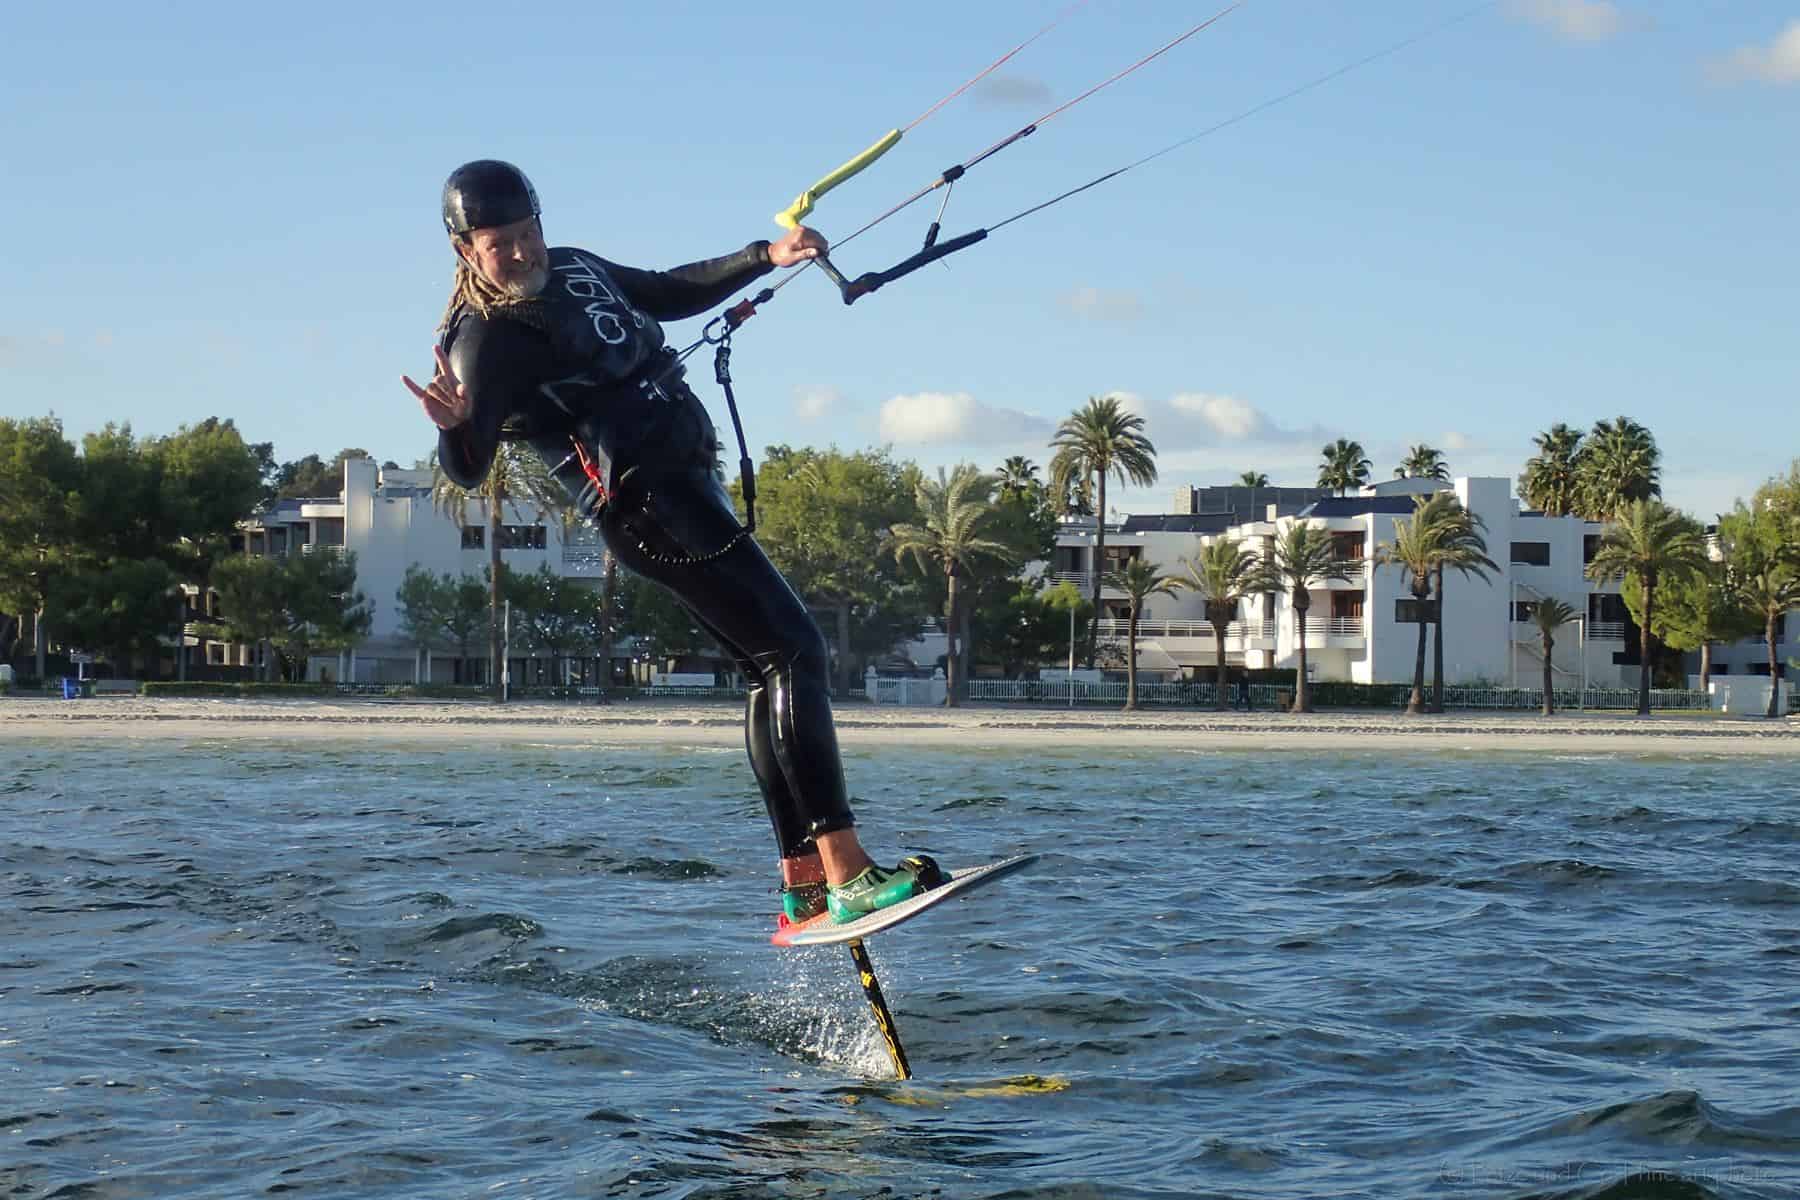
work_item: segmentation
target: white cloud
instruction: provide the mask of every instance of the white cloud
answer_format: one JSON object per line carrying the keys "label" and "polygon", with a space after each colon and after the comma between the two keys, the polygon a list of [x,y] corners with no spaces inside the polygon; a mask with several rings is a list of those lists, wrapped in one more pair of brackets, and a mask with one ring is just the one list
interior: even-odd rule
{"label": "white cloud", "polygon": [[1188,392],[1175,395],[1168,402],[1160,419],[1153,419],[1149,431],[1160,449],[1195,446],[1249,444],[1266,446],[1281,445],[1316,445],[1330,436],[1317,424],[1301,429],[1283,427],[1257,406],[1237,396],[1219,393]]}
{"label": "white cloud", "polygon": [[1145,306],[1141,297],[1136,292],[1106,291],[1091,287],[1080,287],[1058,297],[1058,303],[1079,317],[1100,321],[1133,322],[1144,316]]}
{"label": "white cloud", "polygon": [[1026,438],[1044,440],[1053,432],[1053,423],[1032,414],[982,404],[967,392],[949,393],[926,392],[895,396],[883,404],[878,418],[882,440],[907,445],[945,443],[1004,445]]}
{"label": "white cloud", "polygon": [[1171,405],[1176,411],[1196,417],[1222,439],[1243,440],[1254,436],[1268,424],[1262,413],[1247,402],[1233,396],[1203,393],[1181,393],[1172,398]]}
{"label": "white cloud", "polygon": [[1550,30],[1562,38],[1573,41],[1598,42],[1618,35],[1627,28],[1628,20],[1618,6],[1608,0],[1511,0],[1510,9],[1520,18]]}
{"label": "white cloud", "polygon": [[1441,435],[1439,440],[1443,449],[1447,452],[1462,452],[1470,449],[1474,444],[1468,436],[1460,432],[1454,431],[1446,431]]}
{"label": "white cloud", "polygon": [[1715,80],[1728,83],[1759,82],[1778,84],[1800,83],[1800,20],[1793,20],[1767,46],[1757,45],[1743,47],[1709,65],[1709,73]]}
{"label": "white cloud", "polygon": [[1101,398],[1108,398],[1116,400],[1125,412],[1143,418],[1147,423],[1155,417],[1151,405],[1144,397],[1129,391],[1116,390],[1102,393]]}
{"label": "white cloud", "polygon": [[806,421],[817,421],[826,417],[843,401],[843,395],[837,389],[825,386],[795,388],[794,410],[799,419]]}

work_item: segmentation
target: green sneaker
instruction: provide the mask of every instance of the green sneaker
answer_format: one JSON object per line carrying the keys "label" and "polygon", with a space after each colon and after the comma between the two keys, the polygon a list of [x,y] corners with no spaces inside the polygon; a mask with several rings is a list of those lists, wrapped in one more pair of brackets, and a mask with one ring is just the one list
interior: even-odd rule
{"label": "green sneaker", "polygon": [[827,902],[825,885],[821,883],[805,883],[783,886],[780,891],[783,910],[778,919],[778,928],[801,924],[818,916],[826,911]]}
{"label": "green sneaker", "polygon": [[926,855],[907,857],[893,869],[871,866],[846,883],[827,887],[827,906],[834,923],[847,923],[910,898],[944,882],[943,873],[934,860]]}

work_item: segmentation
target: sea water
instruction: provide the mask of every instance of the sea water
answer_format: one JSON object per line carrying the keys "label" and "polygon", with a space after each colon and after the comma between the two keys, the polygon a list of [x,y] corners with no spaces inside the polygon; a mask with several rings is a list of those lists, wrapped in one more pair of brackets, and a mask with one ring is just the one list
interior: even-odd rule
{"label": "sea water", "polygon": [[777,904],[768,828],[741,752],[719,748],[528,744],[500,739],[9,738],[0,774],[0,1196],[15,1197],[1543,1197],[1794,1197],[1800,1193],[1800,815],[1792,762],[1760,757],[1308,750],[1300,733],[1258,750],[1087,748],[866,748],[846,757],[864,837],[886,857],[922,850],[955,867],[1035,851],[1039,867],[868,943],[917,1077],[896,1082],[842,947],[783,952],[766,944]]}

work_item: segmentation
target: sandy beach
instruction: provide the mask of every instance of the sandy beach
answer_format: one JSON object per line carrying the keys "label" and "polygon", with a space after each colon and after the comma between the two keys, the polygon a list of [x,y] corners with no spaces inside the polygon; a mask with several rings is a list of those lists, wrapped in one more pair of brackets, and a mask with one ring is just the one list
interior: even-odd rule
{"label": "sandy beach", "polygon": [[[838,707],[839,737],[845,745],[917,743],[1036,747],[1125,743],[1223,749],[1368,748],[1405,746],[1459,750],[1800,755],[1800,724],[1786,720],[1689,714],[1561,713],[1557,714],[1460,712],[1414,717],[1395,712],[1341,711],[1305,715],[1150,708],[1128,713],[1115,709],[979,706],[957,709],[880,707],[855,702]],[[741,709],[731,701],[622,700],[603,705],[518,700],[505,705],[384,698],[261,700],[133,697],[69,701],[16,697],[0,701],[0,741],[15,738],[186,736],[247,738],[522,739],[551,742],[733,744],[741,741]]]}

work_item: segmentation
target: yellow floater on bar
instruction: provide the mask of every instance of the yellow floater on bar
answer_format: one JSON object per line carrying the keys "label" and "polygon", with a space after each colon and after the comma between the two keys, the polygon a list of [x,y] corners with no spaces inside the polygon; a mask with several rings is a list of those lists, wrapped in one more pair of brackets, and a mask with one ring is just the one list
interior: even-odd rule
{"label": "yellow floater on bar", "polygon": [[810,213],[819,197],[874,162],[901,139],[903,131],[894,128],[867,149],[826,175],[800,194],[789,208],[775,215],[774,220],[784,228],[793,229],[799,224],[800,220]]}

